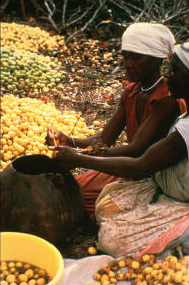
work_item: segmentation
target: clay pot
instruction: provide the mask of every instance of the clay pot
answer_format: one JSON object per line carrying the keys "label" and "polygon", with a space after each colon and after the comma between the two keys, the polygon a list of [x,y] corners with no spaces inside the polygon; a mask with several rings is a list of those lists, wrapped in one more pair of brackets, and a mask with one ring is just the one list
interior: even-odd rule
{"label": "clay pot", "polygon": [[[55,173],[49,172],[53,170],[44,164],[49,161],[50,158],[35,156],[27,156],[16,159],[1,172],[1,231],[16,231],[34,234],[46,239],[53,243],[63,242],[75,228],[83,222],[84,214],[83,199],[80,191],[80,187],[70,172],[64,171],[56,165],[51,165]],[[41,158],[43,162],[41,168],[40,164]],[[43,173],[43,169],[45,169],[45,173]],[[40,169],[42,169],[41,173],[40,175]]]}

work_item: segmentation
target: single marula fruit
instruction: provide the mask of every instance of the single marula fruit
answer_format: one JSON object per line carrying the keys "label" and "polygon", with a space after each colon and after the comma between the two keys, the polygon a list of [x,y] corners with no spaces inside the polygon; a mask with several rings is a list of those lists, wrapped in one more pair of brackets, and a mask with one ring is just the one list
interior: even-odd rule
{"label": "single marula fruit", "polygon": [[96,248],[92,246],[90,247],[89,247],[87,251],[89,255],[95,255],[97,252]]}

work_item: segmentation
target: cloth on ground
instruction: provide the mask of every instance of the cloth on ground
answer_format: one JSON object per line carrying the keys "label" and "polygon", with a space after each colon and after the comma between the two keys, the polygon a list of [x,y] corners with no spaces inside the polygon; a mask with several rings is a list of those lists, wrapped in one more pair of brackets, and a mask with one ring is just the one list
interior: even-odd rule
{"label": "cloth on ground", "polygon": [[[63,283],[60,285],[81,285],[92,284],[94,281],[93,276],[102,266],[111,263],[115,263],[116,259],[108,255],[98,255],[96,256],[92,256],[76,260],[77,259],[64,259],[64,265],[65,267],[64,272]],[[164,257],[170,254],[172,254],[172,250],[165,250],[161,255],[157,255],[157,259],[162,261]],[[130,285],[132,284],[128,281],[123,281],[122,280],[121,285]]]}
{"label": "cloth on ground", "polygon": [[[65,265],[63,283],[62,285],[84,285],[89,284],[94,282],[93,275],[104,265],[114,260],[114,258],[110,256],[104,255],[98,255],[100,256],[95,256],[83,258],[78,260],[68,259],[64,259]],[[125,285],[130,283],[126,283],[122,285]]]}

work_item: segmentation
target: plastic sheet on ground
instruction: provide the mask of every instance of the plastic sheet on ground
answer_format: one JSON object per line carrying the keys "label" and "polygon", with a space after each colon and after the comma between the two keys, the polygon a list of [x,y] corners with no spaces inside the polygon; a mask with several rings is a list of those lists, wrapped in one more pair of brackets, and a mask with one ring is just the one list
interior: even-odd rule
{"label": "plastic sheet on ground", "polygon": [[[88,285],[93,283],[96,281],[93,279],[93,275],[104,265],[107,264],[111,261],[117,260],[112,257],[107,255],[100,255],[98,256],[94,256],[83,258],[78,260],[70,259],[64,259],[65,265],[64,276],[62,285]],[[121,284],[124,285],[128,285],[131,283],[127,281],[122,281]]]}
{"label": "plastic sheet on ground", "polygon": [[[63,283],[60,285],[92,285],[95,281],[92,276],[104,265],[106,265],[110,263],[114,263],[122,258],[119,258],[116,259],[108,255],[95,255],[97,256],[84,257],[86,258],[78,259],[64,259],[65,267],[64,272]],[[161,253],[156,255],[157,261],[162,261],[168,255],[172,255],[173,253],[171,249],[166,249]],[[121,285],[131,285],[131,281],[121,281]]]}

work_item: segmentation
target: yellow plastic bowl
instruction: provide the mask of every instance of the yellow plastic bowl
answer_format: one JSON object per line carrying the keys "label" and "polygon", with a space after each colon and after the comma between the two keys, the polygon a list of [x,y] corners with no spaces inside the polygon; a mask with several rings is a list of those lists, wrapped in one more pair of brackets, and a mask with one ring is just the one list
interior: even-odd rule
{"label": "yellow plastic bowl", "polygon": [[30,263],[38,267],[45,269],[50,276],[52,276],[52,280],[47,284],[52,285],[61,285],[63,281],[63,277],[64,263],[63,258],[61,254],[56,247],[44,239],[34,235],[24,233],[12,232],[0,232],[0,246],[1,252],[0,254],[1,260],[16,260]]}

